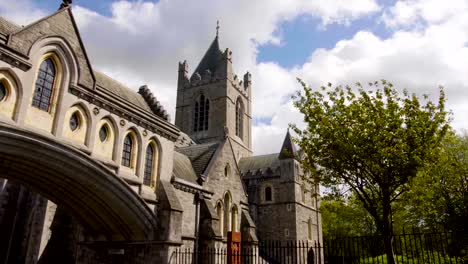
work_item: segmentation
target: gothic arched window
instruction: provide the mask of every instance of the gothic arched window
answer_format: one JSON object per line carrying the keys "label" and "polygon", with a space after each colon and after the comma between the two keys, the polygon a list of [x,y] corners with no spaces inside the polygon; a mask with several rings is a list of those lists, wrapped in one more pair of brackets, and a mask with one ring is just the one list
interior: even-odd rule
{"label": "gothic arched window", "polygon": [[201,94],[195,103],[194,110],[194,125],[193,129],[195,132],[208,130],[209,110],[209,105],[210,103],[208,99],[202,94]]}
{"label": "gothic arched window", "polygon": [[145,164],[144,177],[143,181],[144,185],[151,186],[152,188],[153,184],[153,177],[154,157],[154,149],[152,144],[149,144],[146,150]]}
{"label": "gothic arched window", "polygon": [[217,213],[219,220],[219,230],[222,235],[224,235],[224,212],[223,207],[221,202],[219,201],[216,208]]}
{"label": "gothic arched window", "polygon": [[131,167],[131,163],[133,147],[133,141],[130,135],[127,135],[124,140],[122,155],[122,165],[126,167]]}
{"label": "gothic arched window", "polygon": [[242,139],[243,137],[243,124],[244,110],[244,106],[242,100],[239,98],[236,103],[236,134],[238,137]]}
{"label": "gothic arched window", "polygon": [[51,99],[53,95],[53,90],[56,74],[56,68],[52,58],[48,58],[41,63],[36,81],[32,105],[40,109],[45,111],[49,111],[49,108],[51,103]]}

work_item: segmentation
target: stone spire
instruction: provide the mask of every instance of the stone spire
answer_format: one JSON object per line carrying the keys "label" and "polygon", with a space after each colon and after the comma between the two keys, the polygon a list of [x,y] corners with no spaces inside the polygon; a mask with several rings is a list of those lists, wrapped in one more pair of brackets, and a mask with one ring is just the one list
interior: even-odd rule
{"label": "stone spire", "polygon": [[197,67],[194,72],[192,76],[196,74],[197,73],[201,76],[207,72],[207,70],[212,74],[214,73],[218,65],[222,58],[223,53],[222,52],[219,47],[218,34],[219,33],[217,33],[215,38],[208,49]]}
{"label": "stone spire", "polygon": [[288,128],[288,130],[282,146],[281,149],[279,156],[279,159],[290,159],[295,158],[297,153]]}

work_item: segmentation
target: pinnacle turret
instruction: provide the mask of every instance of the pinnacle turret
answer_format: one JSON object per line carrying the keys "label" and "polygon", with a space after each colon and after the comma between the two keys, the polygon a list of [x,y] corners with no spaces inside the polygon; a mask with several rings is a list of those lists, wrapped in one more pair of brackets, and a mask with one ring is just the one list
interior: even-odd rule
{"label": "pinnacle turret", "polygon": [[281,149],[279,156],[279,159],[288,159],[295,158],[297,153],[295,147],[295,146],[288,129],[287,133],[282,146]]}

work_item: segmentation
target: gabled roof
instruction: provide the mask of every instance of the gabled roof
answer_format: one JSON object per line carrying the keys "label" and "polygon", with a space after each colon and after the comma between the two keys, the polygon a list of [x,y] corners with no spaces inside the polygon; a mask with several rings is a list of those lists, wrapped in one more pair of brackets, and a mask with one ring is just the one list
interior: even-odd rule
{"label": "gabled roof", "polygon": [[6,35],[10,35],[12,33],[21,29],[21,27],[10,21],[9,21],[2,17],[0,17],[0,34]]}
{"label": "gabled roof", "polygon": [[218,64],[222,57],[222,53],[219,47],[219,45],[218,36],[216,36],[197,67],[192,75],[198,72],[201,76],[207,70],[209,70],[213,74],[215,71]]}
{"label": "gabled roof", "polygon": [[136,92],[117,81],[108,76],[103,73],[98,71],[94,71],[95,76],[98,89],[101,88],[120,97],[125,100],[151,113],[152,111],[142,96]]}
{"label": "gabled roof", "polygon": [[183,154],[182,153],[174,152],[174,159],[173,174],[177,177],[198,185],[197,181],[198,177],[193,169],[192,164],[189,158]]}
{"label": "gabled roof", "polygon": [[278,153],[273,153],[275,154],[270,154],[257,156],[247,157],[241,158],[239,162],[239,168],[242,173],[248,172],[249,171],[254,172],[258,170],[264,170],[268,168],[272,169],[272,170],[280,166],[279,155]]}
{"label": "gabled roof", "polygon": [[[10,35],[15,36],[21,35],[23,32],[27,32],[37,27],[41,28],[41,22],[50,20],[54,22],[55,17],[61,15],[66,17],[69,13],[69,19],[60,19],[66,23],[71,22],[70,26],[75,27],[76,38],[72,38],[72,35],[67,35],[68,41],[70,43],[78,45],[81,49],[82,54],[85,56],[85,60],[78,60],[79,65],[85,65],[85,69],[90,69],[90,75],[95,79],[98,89],[102,89],[116,96],[121,98],[129,103],[149,112],[150,113],[154,112],[144,98],[140,94],[101,72],[92,70],[91,65],[87,59],[86,52],[83,45],[71,11],[69,7],[65,7],[46,17],[40,19],[24,27],[19,26],[12,22],[0,16],[0,33],[6,36]],[[16,46],[21,47],[20,50],[24,49],[26,45],[22,46],[22,39],[20,36],[13,45],[13,49]],[[91,83],[88,82],[88,88],[94,88]],[[80,67],[81,74],[83,74],[83,68]],[[158,112],[154,114],[161,116]],[[75,49],[75,53],[80,51]],[[33,43],[28,41],[29,45]]]}
{"label": "gabled roof", "polygon": [[295,158],[297,154],[295,147],[288,129],[287,133],[280,151],[279,158],[280,159],[288,159]]}
{"label": "gabled roof", "polygon": [[197,176],[202,175],[205,171],[214,154],[219,146],[218,141],[213,143],[207,143],[198,145],[194,145],[186,147],[181,148],[177,148],[176,151],[185,155],[189,158],[193,166],[193,168]]}
{"label": "gabled roof", "polygon": [[8,46],[18,52],[26,56],[28,55],[33,44],[45,36],[59,36],[65,40],[76,55],[75,57],[79,67],[80,71],[78,83],[90,89],[94,89],[95,79],[90,62],[85,49],[77,26],[70,7],[65,7],[48,16],[44,17],[11,33],[8,42]]}

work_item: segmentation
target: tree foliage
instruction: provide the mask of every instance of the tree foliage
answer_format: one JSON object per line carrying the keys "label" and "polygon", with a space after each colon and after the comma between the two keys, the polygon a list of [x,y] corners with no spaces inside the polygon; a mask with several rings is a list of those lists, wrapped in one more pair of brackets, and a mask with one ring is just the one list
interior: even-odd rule
{"label": "tree foliage", "polygon": [[375,224],[372,218],[357,200],[352,196],[350,197],[324,197],[321,202],[320,210],[322,218],[323,236],[325,240],[337,237],[368,236],[374,235],[376,231]]}
{"label": "tree foliage", "polygon": [[429,162],[418,174],[411,183],[411,188],[402,198],[401,204],[404,206],[404,214],[403,218],[411,220],[413,225],[429,229],[444,229],[456,232],[468,232],[467,226],[468,220],[468,135],[456,135],[453,131],[445,137],[441,147],[437,151],[439,158],[434,162]]}
{"label": "tree foliage", "polygon": [[[435,157],[434,152],[449,128],[449,118],[445,108],[445,94],[441,88],[438,103],[434,103],[425,97],[423,103],[415,94],[410,94],[405,90],[401,95],[388,81],[369,83],[369,89],[364,89],[360,83],[356,83],[355,87],[326,85],[315,91],[299,80],[304,88],[293,97],[295,107],[303,114],[306,128],[301,129],[293,123],[292,127],[299,136],[297,142],[305,154],[302,164],[318,177],[322,184],[331,186],[341,184],[348,186],[373,218],[380,233],[390,239],[386,241],[387,255],[391,258],[392,210],[391,204],[403,193],[407,190],[409,181],[416,176],[418,170],[427,162]],[[394,259],[389,259],[390,264]]]}

